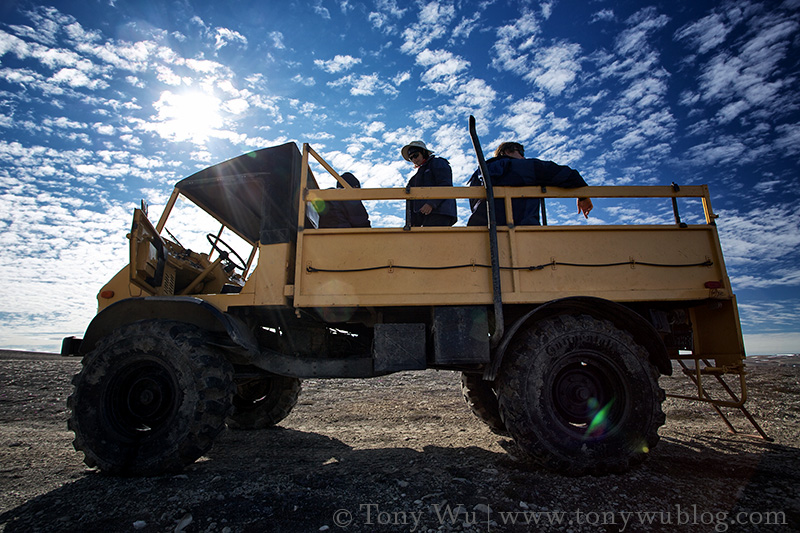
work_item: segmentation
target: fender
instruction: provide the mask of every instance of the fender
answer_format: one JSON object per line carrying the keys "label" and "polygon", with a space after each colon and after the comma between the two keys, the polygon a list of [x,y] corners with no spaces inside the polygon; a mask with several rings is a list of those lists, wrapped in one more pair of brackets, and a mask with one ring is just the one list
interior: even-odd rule
{"label": "fender", "polygon": [[617,327],[631,334],[636,342],[642,345],[648,353],[650,360],[662,375],[672,375],[672,365],[664,343],[655,328],[644,318],[634,311],[618,303],[596,297],[569,297],[548,302],[532,310],[517,320],[507,331],[494,353],[492,362],[485,370],[483,376],[485,380],[492,381],[496,379],[506,350],[519,329],[524,325],[555,316],[566,314],[583,314],[610,321]]}
{"label": "fender", "polygon": [[152,319],[167,319],[192,324],[209,331],[226,332],[236,346],[243,348],[252,358],[259,354],[258,344],[254,335],[241,320],[221,311],[211,304],[201,299],[193,297],[171,297],[156,297],[130,298],[119,301],[107,307],[96,316],[89,325],[80,346],[79,353],[84,355],[92,350],[100,339],[119,327],[138,321]]}

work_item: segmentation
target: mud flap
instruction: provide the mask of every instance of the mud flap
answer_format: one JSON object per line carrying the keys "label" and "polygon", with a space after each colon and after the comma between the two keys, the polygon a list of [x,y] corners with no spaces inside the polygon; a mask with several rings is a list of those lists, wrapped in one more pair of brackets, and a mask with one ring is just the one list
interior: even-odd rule
{"label": "mud flap", "polygon": [[490,343],[487,306],[474,306],[452,307],[434,307],[434,317],[432,330],[434,346],[434,360],[436,364],[450,365],[467,364],[481,364],[490,362]]}
{"label": "mud flap", "polygon": [[426,368],[425,325],[421,323],[414,323],[410,324],[376,324],[374,334],[373,354],[374,358],[374,371],[376,375],[405,370],[421,370]]}

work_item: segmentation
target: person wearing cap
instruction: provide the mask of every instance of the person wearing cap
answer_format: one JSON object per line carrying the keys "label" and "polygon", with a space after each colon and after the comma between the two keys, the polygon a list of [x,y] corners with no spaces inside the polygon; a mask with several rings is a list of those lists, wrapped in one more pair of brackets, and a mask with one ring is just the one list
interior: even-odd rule
{"label": "person wearing cap", "polygon": [[[518,142],[503,142],[497,148],[493,157],[486,161],[487,167],[493,186],[551,186],[567,188],[575,188],[588,186],[581,175],[575,169],[549,161],[524,157],[524,147]],[[539,214],[541,202],[539,198],[513,198],[512,203],[514,225],[540,225]],[[470,205],[473,213],[468,221],[468,226],[488,226],[488,215],[485,199],[470,200]],[[495,216],[498,225],[507,225],[504,199],[495,199]],[[577,202],[578,211],[587,218],[593,207],[591,198],[579,198]],[[479,168],[468,181],[470,186],[484,186]]]}
{"label": "person wearing cap", "polygon": [[[319,214],[318,228],[371,227],[369,216],[361,201],[357,200],[345,200],[341,201],[333,201],[327,202],[318,210]],[[360,188],[360,182],[351,172],[345,172],[341,176],[352,188]],[[337,181],[337,188],[343,188],[343,185]]]}
{"label": "person wearing cap", "polygon": [[[452,187],[452,171],[448,161],[433,154],[422,141],[412,141],[401,149],[401,154],[404,159],[413,163],[418,170],[408,183],[406,188],[443,186]],[[457,220],[455,199],[422,199],[420,200],[407,200],[407,211],[410,219],[406,222],[411,226],[452,226]]]}

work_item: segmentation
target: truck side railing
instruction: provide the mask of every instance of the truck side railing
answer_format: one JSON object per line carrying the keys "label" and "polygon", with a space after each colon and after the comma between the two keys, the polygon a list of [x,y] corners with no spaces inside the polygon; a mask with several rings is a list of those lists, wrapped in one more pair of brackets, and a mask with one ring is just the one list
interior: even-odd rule
{"label": "truck side railing", "polygon": [[[585,197],[598,198],[663,198],[667,199],[690,198],[701,199],[705,215],[705,223],[713,225],[718,216],[712,212],[710,196],[706,184],[697,186],[682,186],[677,191],[671,186],[591,186],[573,189],[566,189],[554,187],[524,186],[497,186],[493,187],[495,199],[503,199],[509,223],[513,224],[511,200],[515,198],[541,198],[564,199]],[[369,200],[389,201],[394,200],[444,199],[486,199],[486,193],[482,187],[413,187],[406,192],[406,188],[382,188],[378,189],[364,188],[351,188],[344,189],[305,189],[303,198],[308,201]]]}

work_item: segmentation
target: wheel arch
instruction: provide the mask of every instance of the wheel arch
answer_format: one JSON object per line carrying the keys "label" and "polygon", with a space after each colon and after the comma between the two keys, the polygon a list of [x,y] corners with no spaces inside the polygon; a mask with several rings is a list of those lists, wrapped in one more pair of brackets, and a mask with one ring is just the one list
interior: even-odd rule
{"label": "wheel arch", "polygon": [[513,338],[524,325],[563,314],[583,314],[609,321],[615,326],[628,332],[633,336],[634,340],[645,348],[651,361],[662,375],[672,375],[672,365],[664,343],[655,328],[643,317],[624,305],[608,300],[592,297],[570,297],[551,301],[541,305],[522,316],[507,330],[499,346],[494,352],[492,362],[484,371],[484,379],[491,381],[496,380],[505,352]]}
{"label": "wheel arch", "polygon": [[258,344],[254,335],[241,320],[221,311],[213,305],[198,298],[190,297],[147,297],[143,298],[130,298],[118,301],[99,312],[88,326],[78,352],[83,356],[95,348],[99,340],[121,326],[144,320],[157,319],[167,319],[195,325],[208,331],[225,332],[234,344],[252,355],[258,354]]}

